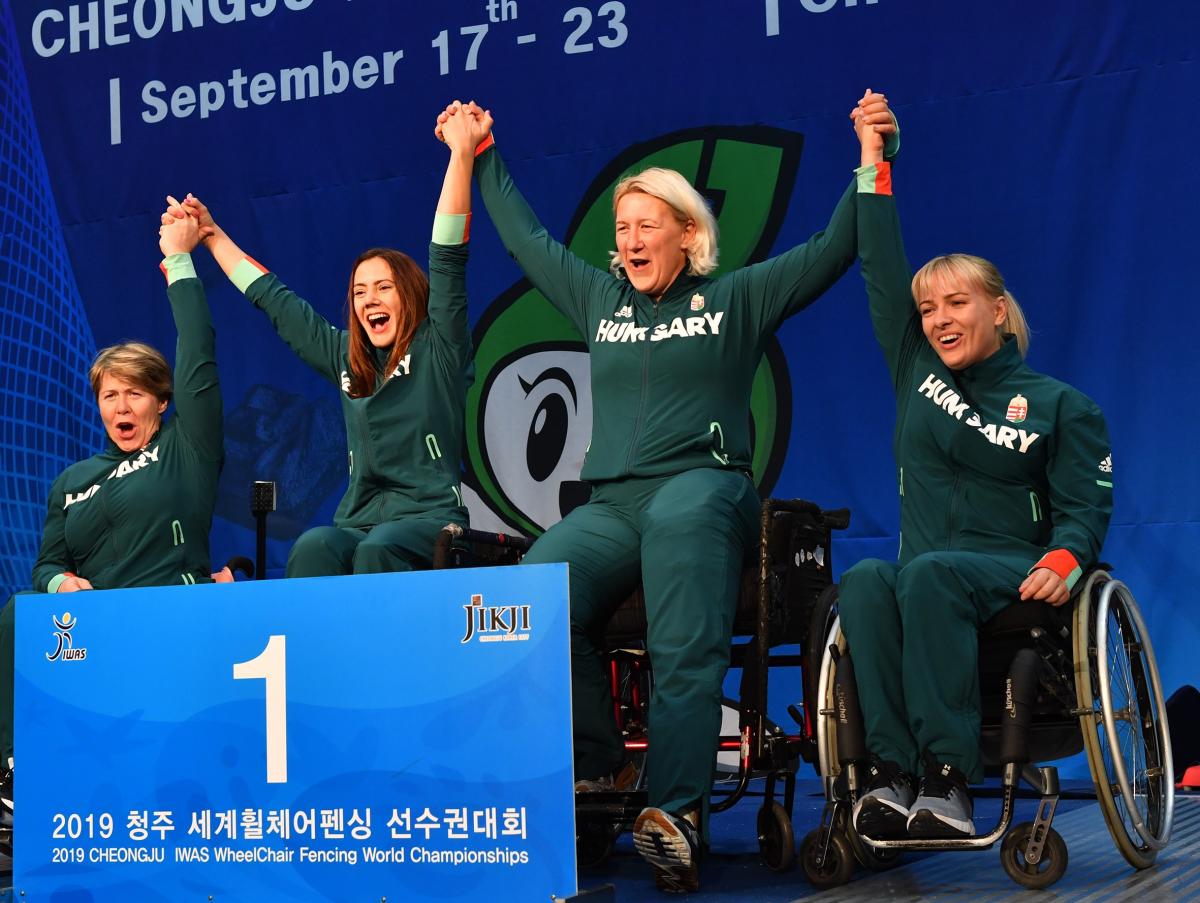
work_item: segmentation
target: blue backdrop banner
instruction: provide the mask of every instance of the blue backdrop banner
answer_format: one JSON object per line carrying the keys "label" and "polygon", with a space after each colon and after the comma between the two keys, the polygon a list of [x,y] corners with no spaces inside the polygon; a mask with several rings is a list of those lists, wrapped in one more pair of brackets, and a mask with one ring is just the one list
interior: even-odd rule
{"label": "blue backdrop banner", "polygon": [[526,900],[575,893],[575,871],[565,564],[199,587],[107,591],[65,596],[22,595],[18,608],[17,740],[21,750],[15,892],[31,900],[87,891],[91,900],[175,901],[210,894],[223,901],[376,900]]}
{"label": "blue backdrop banner", "polygon": [[[1200,118],[1189,114],[1200,91],[1200,5],[1193,0],[1010,0],[1004,3],[921,0],[452,0],[429,4],[379,0],[0,0],[5,107],[0,198],[0,359],[7,389],[0,417],[5,588],[27,587],[49,481],[66,464],[98,448],[97,418],[81,371],[96,346],[134,337],[171,350],[174,333],[157,266],[156,230],[165,195],[195,192],[237,242],[336,323],[343,323],[349,262],[368,246],[399,246],[422,263],[447,153],[432,135],[435,114],[454,98],[478,100],[495,114],[498,148],[549,232],[600,264],[614,246],[608,191],[618,174],[654,159],[695,178],[719,215],[724,268],[779,254],[823,227],[859,156],[846,114],[866,87],[887,93],[905,132],[893,179],[912,262],[955,250],[996,260],[1032,323],[1031,366],[1079,387],[1106,411],[1113,448],[1114,517],[1104,554],[1143,602],[1168,689],[1200,681],[1194,662],[1200,631],[1190,592],[1200,581],[1200,473],[1190,455],[1200,444],[1200,420],[1192,415],[1200,368],[1191,346],[1200,329],[1193,262],[1196,228],[1187,171],[1200,138]],[[468,399],[463,489],[474,526],[538,534],[585,496],[578,471],[592,431],[587,361],[582,340],[521,277],[480,209],[472,222],[468,281],[478,374]],[[760,369],[753,399],[754,472],[761,491],[852,508],[854,520],[835,552],[839,572],[865,556],[896,556],[898,504],[891,440],[895,404],[857,274],[849,273],[815,305],[783,324]],[[254,547],[247,489],[254,478],[279,481],[279,510],[269,518],[271,570],[278,573],[297,534],[329,520],[346,483],[344,433],[335,389],[303,366],[202,251],[195,256],[214,311],[226,422],[226,459],[212,543],[215,562]]]}

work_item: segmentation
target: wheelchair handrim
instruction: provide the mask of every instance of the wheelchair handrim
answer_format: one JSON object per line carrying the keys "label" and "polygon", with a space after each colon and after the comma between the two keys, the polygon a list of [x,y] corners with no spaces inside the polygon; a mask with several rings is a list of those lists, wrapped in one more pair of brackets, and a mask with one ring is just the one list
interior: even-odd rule
{"label": "wheelchair handrim", "polygon": [[[1101,589],[1095,617],[1097,668],[1104,726],[1110,749],[1113,771],[1134,828],[1143,841],[1153,850],[1162,850],[1168,842],[1173,818],[1174,774],[1166,716],[1158,670],[1143,618],[1132,595],[1124,583],[1110,578]],[[1142,658],[1145,674],[1150,679],[1151,705],[1155,710],[1155,730],[1163,768],[1163,790],[1165,802],[1163,821],[1159,834],[1155,835],[1146,824],[1131,786],[1118,736],[1112,697],[1108,642],[1108,618],[1113,594],[1118,594],[1119,602],[1132,623],[1137,647],[1136,653]],[[1140,705],[1135,688],[1131,688],[1129,706]]]}
{"label": "wheelchair handrim", "polygon": [[832,718],[823,713],[832,708],[830,686],[830,678],[833,672],[830,646],[835,644],[842,648],[842,637],[840,629],[840,615],[834,619],[826,638],[820,667],[816,699],[817,708],[816,721],[819,771],[823,778],[833,777],[837,774],[830,734]]}

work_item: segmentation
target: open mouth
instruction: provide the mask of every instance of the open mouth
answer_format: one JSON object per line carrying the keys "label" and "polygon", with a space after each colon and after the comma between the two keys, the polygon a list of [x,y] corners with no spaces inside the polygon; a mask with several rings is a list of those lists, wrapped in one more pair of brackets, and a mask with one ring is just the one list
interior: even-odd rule
{"label": "open mouth", "polygon": [[650,261],[644,258],[630,258],[627,269],[629,269],[635,272],[640,272],[650,265]]}
{"label": "open mouth", "polygon": [[123,441],[134,439],[137,429],[136,423],[129,421],[121,421],[114,424],[114,428],[119,439]]}
{"label": "open mouth", "polygon": [[958,333],[952,333],[939,336],[938,341],[940,348],[947,349],[955,347],[962,340],[962,334]]}
{"label": "open mouth", "polygon": [[366,319],[368,330],[374,334],[380,334],[385,331],[391,318],[389,314],[385,312],[380,311],[368,314]]}

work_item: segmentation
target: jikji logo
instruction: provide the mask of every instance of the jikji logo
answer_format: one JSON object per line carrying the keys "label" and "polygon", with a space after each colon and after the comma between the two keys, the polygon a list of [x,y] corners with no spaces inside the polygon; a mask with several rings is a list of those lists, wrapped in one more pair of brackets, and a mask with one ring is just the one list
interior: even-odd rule
{"label": "jikji logo", "polygon": [[466,644],[474,638],[481,642],[525,641],[529,639],[531,628],[531,606],[527,604],[513,604],[498,606],[483,606],[483,594],[472,594],[468,604],[462,606],[466,614],[466,631],[459,643]]}
{"label": "jikji logo", "polygon": [[[494,300],[474,329],[476,380],[467,395],[466,436],[467,501],[475,524],[497,519],[530,535],[538,535],[588,498],[589,490],[578,478],[591,437],[592,413],[587,347],[575,328],[524,278]],[[609,163],[586,190],[564,240],[570,252],[606,271],[613,246],[612,190],[622,175],[651,166],[671,167],[686,175],[711,204],[721,232],[720,273],[767,259],[783,221],[799,164],[804,137],[797,133],[763,126],[703,128],[674,133],[628,148]],[[785,357],[777,341],[771,338],[755,376],[751,399],[752,474],[760,491],[768,494],[780,473],[790,433],[791,393]],[[693,312],[706,309],[699,293],[690,302]],[[614,319],[632,315],[632,309],[614,311]],[[621,336],[631,341],[637,336],[624,331]]]}
{"label": "jikji logo", "polygon": [[73,617],[69,612],[65,612],[61,618],[56,615],[52,615],[52,621],[57,629],[53,634],[57,642],[57,646],[53,653],[46,653],[47,661],[81,661],[86,659],[87,651],[86,647],[74,648],[71,631],[78,625],[78,619]]}

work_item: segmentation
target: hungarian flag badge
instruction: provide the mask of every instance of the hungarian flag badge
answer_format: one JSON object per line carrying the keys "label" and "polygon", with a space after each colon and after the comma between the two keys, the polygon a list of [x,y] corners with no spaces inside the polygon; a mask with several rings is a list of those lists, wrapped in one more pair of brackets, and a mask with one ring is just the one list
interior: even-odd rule
{"label": "hungarian flag badge", "polygon": [[1028,400],[1023,396],[1019,394],[1012,398],[1008,404],[1006,420],[1013,423],[1021,423],[1025,421],[1028,413]]}

